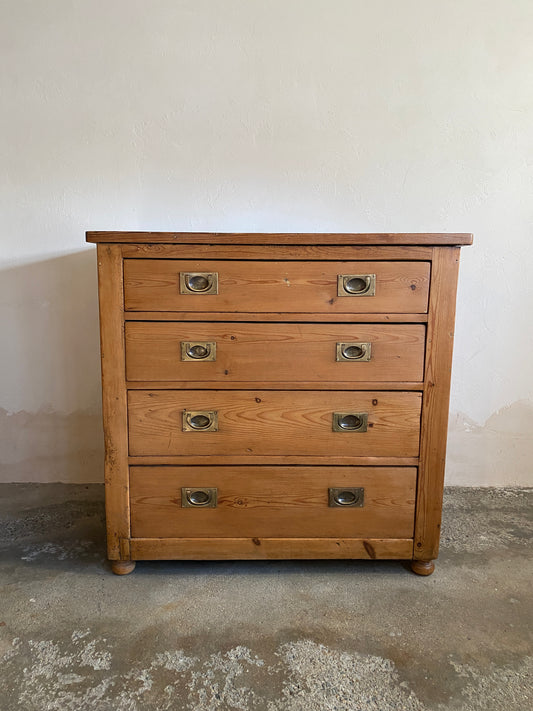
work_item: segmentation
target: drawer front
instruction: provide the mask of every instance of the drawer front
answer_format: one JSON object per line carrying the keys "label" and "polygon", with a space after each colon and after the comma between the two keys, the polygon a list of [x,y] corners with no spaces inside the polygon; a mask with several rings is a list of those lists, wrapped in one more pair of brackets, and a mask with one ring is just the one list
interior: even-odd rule
{"label": "drawer front", "polygon": [[[129,446],[131,456],[152,455],[232,455],[277,456],[281,455],[338,456],[383,456],[414,457],[418,455],[421,400],[421,394],[416,392],[266,391],[219,391],[133,390],[128,393]],[[199,430],[189,429],[192,423],[204,428]],[[333,430],[335,420],[340,431]],[[342,425],[356,428],[343,430]]]}
{"label": "drawer front", "polygon": [[425,325],[388,325],[296,324],[128,322],[126,326],[126,374],[129,381],[145,381],[260,382],[328,382],[336,383],[410,381],[419,383],[423,378]]}
{"label": "drawer front", "polygon": [[[339,313],[427,313],[430,270],[429,262],[295,262],[183,260],[125,259],[124,264],[124,282],[125,308],[130,311],[227,312],[264,313],[268,312]],[[194,290],[188,290],[187,283]]]}
{"label": "drawer front", "polygon": [[[131,531],[133,537],[268,537],[352,537],[409,538],[413,537],[416,469],[407,467],[295,467],[243,466],[181,467],[130,467]],[[193,498],[207,488],[216,488],[216,507],[182,506],[182,490],[188,490]],[[358,506],[330,506],[329,488],[340,490],[357,489],[359,496]]]}

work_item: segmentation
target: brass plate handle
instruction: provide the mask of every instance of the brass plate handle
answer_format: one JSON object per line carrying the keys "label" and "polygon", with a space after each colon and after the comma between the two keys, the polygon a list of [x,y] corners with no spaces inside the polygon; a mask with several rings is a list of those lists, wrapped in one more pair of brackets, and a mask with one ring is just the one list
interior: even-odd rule
{"label": "brass plate handle", "polygon": [[347,507],[364,507],[364,487],[341,487],[337,488],[328,488],[329,507]]}
{"label": "brass plate handle", "polygon": [[181,294],[218,294],[218,273],[216,272],[209,273],[189,272],[180,272],[179,279]]}
{"label": "brass plate handle", "polygon": [[201,342],[197,341],[193,342],[187,342],[181,341],[181,361],[216,361],[216,342]]}
{"label": "brass plate handle", "polygon": [[333,423],[332,428],[334,432],[366,432],[368,427],[368,413],[358,413],[354,412],[342,413],[335,412],[333,415]]}
{"label": "brass plate handle", "polygon": [[368,362],[371,358],[371,343],[367,342],[338,342],[336,345],[336,360],[340,362]]}
{"label": "brass plate handle", "polygon": [[375,296],[376,282],[376,274],[352,274],[350,275],[338,275],[338,287],[337,296]]}
{"label": "brass plate handle", "polygon": [[181,492],[181,505],[185,508],[216,508],[218,491],[216,487],[182,487]]}
{"label": "brass plate handle", "polygon": [[183,422],[182,431],[209,431],[214,432],[218,431],[218,411],[199,411],[185,410],[183,413]]}

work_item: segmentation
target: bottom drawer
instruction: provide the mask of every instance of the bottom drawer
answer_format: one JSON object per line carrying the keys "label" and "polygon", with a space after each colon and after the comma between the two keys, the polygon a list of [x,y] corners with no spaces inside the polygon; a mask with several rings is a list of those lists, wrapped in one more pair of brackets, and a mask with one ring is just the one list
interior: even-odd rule
{"label": "bottom drawer", "polygon": [[241,466],[132,466],[130,472],[131,534],[133,538],[286,537],[342,537],[409,538],[413,537],[416,481],[416,468],[405,467]]}

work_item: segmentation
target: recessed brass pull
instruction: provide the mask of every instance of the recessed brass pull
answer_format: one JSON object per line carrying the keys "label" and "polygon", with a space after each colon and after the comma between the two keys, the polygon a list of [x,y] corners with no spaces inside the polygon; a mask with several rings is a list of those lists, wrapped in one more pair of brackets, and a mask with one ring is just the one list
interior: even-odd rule
{"label": "recessed brass pull", "polygon": [[338,296],[375,296],[376,280],[376,274],[371,274],[355,275],[338,275]]}
{"label": "recessed brass pull", "polygon": [[218,272],[208,273],[185,272],[180,272],[180,294],[218,294]]}
{"label": "recessed brass pull", "polygon": [[328,488],[329,506],[332,507],[363,507],[364,503],[364,487],[341,487],[339,488]]}
{"label": "recessed brass pull", "polygon": [[215,508],[217,505],[217,496],[218,492],[216,487],[182,487],[181,505],[185,508]]}
{"label": "recessed brass pull", "polygon": [[187,342],[181,341],[181,361],[216,361],[216,342]]}
{"label": "recessed brass pull", "polygon": [[353,412],[345,413],[333,413],[333,423],[332,428],[334,432],[366,432],[368,425],[368,413],[357,413]]}
{"label": "recessed brass pull", "polygon": [[183,413],[183,422],[182,431],[218,431],[218,411],[191,411],[185,410]]}
{"label": "recessed brass pull", "polygon": [[340,362],[344,361],[349,362],[357,361],[358,362],[366,362],[371,360],[371,343],[357,342],[337,343],[336,345],[336,360]]}

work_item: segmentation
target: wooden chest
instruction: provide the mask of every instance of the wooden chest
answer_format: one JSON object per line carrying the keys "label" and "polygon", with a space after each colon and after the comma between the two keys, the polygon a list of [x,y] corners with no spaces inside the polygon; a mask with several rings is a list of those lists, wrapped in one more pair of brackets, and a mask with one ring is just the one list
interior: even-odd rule
{"label": "wooden chest", "polygon": [[470,234],[242,234],[88,232],[86,241],[98,243],[108,554],[115,574],[131,573],[137,560],[169,559],[369,558],[410,560],[414,571],[425,576],[433,571],[439,542],[459,247],[473,242]]}

